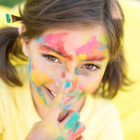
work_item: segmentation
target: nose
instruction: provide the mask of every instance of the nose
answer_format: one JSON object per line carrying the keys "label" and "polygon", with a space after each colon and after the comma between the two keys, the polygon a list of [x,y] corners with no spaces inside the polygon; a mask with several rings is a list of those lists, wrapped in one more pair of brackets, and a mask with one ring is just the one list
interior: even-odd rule
{"label": "nose", "polygon": [[77,80],[78,79],[74,80],[69,80],[72,84],[70,91],[70,92],[74,91],[75,87],[76,89]]}
{"label": "nose", "polygon": [[67,72],[65,79],[66,81],[70,81],[72,84],[71,89],[70,87],[70,92],[74,91],[76,87],[77,83],[77,74],[76,76],[74,69],[69,75]]}

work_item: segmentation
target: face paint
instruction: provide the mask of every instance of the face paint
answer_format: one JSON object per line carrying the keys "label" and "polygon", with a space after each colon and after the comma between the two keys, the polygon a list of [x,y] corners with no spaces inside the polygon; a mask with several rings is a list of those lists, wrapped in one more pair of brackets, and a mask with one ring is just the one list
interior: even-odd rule
{"label": "face paint", "polygon": [[31,76],[33,81],[37,86],[41,85],[45,85],[46,83],[50,84],[50,83],[54,82],[54,80],[49,78],[49,77],[47,73],[48,72],[43,71],[39,72],[36,68],[33,72],[32,70]]}
{"label": "face paint", "polygon": [[38,102],[43,105],[45,105],[45,104],[42,98],[38,95],[37,98]]}
{"label": "face paint", "polygon": [[67,72],[69,73],[70,72],[68,68],[66,68]]}
{"label": "face paint", "polygon": [[78,121],[80,117],[79,113],[75,112],[70,116],[70,117],[66,124],[65,124],[64,128],[67,129],[71,129]]}
{"label": "face paint", "polygon": [[[66,52],[64,48],[63,37],[64,37],[69,33],[61,33],[59,34],[55,34],[57,35],[51,34],[49,34],[44,37],[42,38],[44,38],[43,42],[48,46],[52,46],[50,47],[54,48],[59,51],[63,53],[65,57],[66,57],[70,60],[72,61],[73,60],[71,55],[70,55]],[[38,39],[36,40],[40,40],[42,39]]]}
{"label": "face paint", "polygon": [[45,82],[51,83],[49,82],[53,82],[53,80],[48,78],[48,77],[45,71],[39,72],[38,71],[36,68],[36,64],[38,60],[35,54],[34,56],[33,54],[32,58],[29,59],[29,62],[28,67],[29,71],[28,76],[31,83],[36,90],[39,95],[42,99],[44,103],[48,106],[49,106],[46,100],[46,97],[44,91],[39,87],[42,85],[47,83]]}
{"label": "face paint", "polygon": [[78,68],[75,68],[75,74],[77,75],[81,75],[79,74],[87,76],[87,74],[80,72],[79,72]]}
{"label": "face paint", "polygon": [[79,90],[75,90],[77,91],[74,91],[68,94],[68,96],[76,96],[80,93]]}
{"label": "face paint", "polygon": [[96,36],[92,36],[89,42],[86,44],[77,49],[76,50],[76,55],[79,55],[85,52],[89,52],[92,56],[93,52],[93,48],[101,46],[102,44],[96,40],[98,38]]}
{"label": "face paint", "polygon": [[[72,82],[71,93],[68,94],[68,96],[74,97],[70,102],[64,105],[63,109],[67,109],[72,106],[75,101],[95,91],[97,88],[103,76],[108,59],[108,43],[105,35],[103,34],[98,35],[97,32],[89,30],[87,35],[86,33],[79,31],[72,31],[68,30],[64,31],[60,30],[61,31],[48,32],[44,33],[39,39],[38,38],[32,46],[36,46],[31,50],[35,50],[30,52],[32,53],[31,56],[32,59],[28,62],[32,64],[28,67],[32,80],[41,97],[44,98],[43,101],[46,100],[46,105],[47,103],[49,108],[52,102],[52,98],[51,95],[46,93],[44,86],[55,93],[58,93],[58,90],[65,81],[66,79]],[[90,70],[85,67],[85,64],[89,64],[87,63],[92,63],[96,66],[100,67],[100,70],[95,66],[95,70]],[[48,60],[48,58],[42,55],[51,55],[57,58],[59,60],[55,61]],[[34,59],[32,52],[33,52],[39,56]],[[61,107],[61,102],[57,105]],[[36,51],[34,48],[36,47]],[[60,52],[62,53],[60,56]],[[42,96],[40,92],[42,92]]]}
{"label": "face paint", "polygon": [[65,78],[65,73],[64,70],[61,74],[62,78]]}

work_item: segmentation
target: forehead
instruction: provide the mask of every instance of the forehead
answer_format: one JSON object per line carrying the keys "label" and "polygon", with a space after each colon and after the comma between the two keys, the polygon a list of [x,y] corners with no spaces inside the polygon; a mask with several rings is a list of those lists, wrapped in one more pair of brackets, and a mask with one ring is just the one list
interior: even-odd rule
{"label": "forehead", "polygon": [[43,35],[45,43],[44,41],[44,43],[51,47],[56,48],[57,50],[58,46],[60,48],[64,48],[66,52],[70,52],[68,53],[72,55],[77,54],[78,56],[78,53],[81,54],[83,50],[85,52],[83,53],[91,52],[91,46],[93,51],[93,49],[100,49],[101,46],[108,45],[106,36],[105,32],[101,26],[90,28],[85,28],[77,30],[58,29],[52,29],[45,32],[44,33]]}

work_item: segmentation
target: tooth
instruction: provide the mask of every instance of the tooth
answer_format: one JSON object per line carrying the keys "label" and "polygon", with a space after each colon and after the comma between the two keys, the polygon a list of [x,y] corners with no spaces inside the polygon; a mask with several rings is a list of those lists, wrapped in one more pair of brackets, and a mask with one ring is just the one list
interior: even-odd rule
{"label": "tooth", "polygon": [[51,91],[51,92],[56,98],[56,94],[55,93]]}

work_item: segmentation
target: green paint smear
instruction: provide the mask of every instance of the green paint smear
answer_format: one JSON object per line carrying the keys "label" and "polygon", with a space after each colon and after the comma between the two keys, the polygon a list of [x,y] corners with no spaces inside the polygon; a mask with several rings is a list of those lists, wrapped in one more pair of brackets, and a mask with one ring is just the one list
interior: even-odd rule
{"label": "green paint smear", "polygon": [[68,94],[68,96],[75,96],[79,94],[79,90],[75,90],[77,91],[74,91]]}
{"label": "green paint smear", "polygon": [[76,75],[80,75],[79,70],[78,72],[78,68],[75,68],[75,73]]}
{"label": "green paint smear", "polygon": [[62,106],[62,102],[59,102],[58,105],[58,107],[61,107]]}
{"label": "green paint smear", "polygon": [[75,127],[73,131],[74,133],[79,127],[80,129],[81,124],[79,122]]}
{"label": "green paint smear", "polygon": [[108,45],[108,39],[107,35],[104,34],[100,36],[98,40],[99,41],[105,45]]}
{"label": "green paint smear", "polygon": [[[40,96],[45,104],[45,105],[49,107],[49,106],[46,101],[45,95],[43,91],[41,91],[41,88],[36,86],[35,83],[32,80],[28,71],[28,78],[29,78],[29,80],[31,83],[33,85],[40,97]],[[29,71],[29,70],[28,70]]]}
{"label": "green paint smear", "polygon": [[75,74],[78,75],[83,75],[87,76],[87,74],[80,72],[79,72],[78,68],[75,68]]}
{"label": "green paint smear", "polygon": [[70,117],[70,118],[64,127],[64,128],[69,129],[71,129],[78,121],[80,117],[79,113],[78,112],[74,112]]}
{"label": "green paint smear", "polygon": [[60,137],[55,140],[65,140],[61,135]]}

